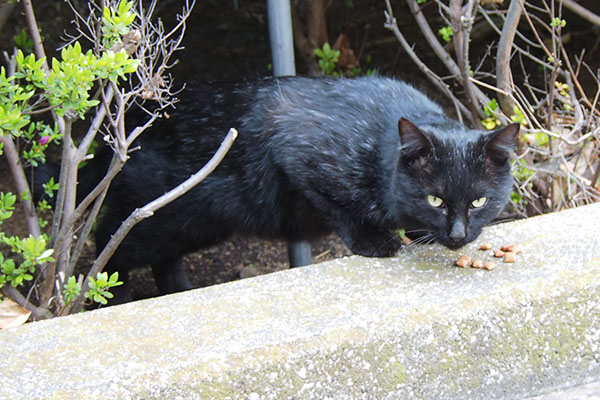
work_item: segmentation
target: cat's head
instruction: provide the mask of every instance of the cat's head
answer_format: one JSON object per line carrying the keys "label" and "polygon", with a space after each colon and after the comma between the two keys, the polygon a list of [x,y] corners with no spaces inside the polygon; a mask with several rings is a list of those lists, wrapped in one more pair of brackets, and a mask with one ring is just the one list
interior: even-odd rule
{"label": "cat's head", "polygon": [[500,214],[508,201],[513,182],[510,170],[509,160],[515,145],[520,124],[512,124],[502,129],[490,132],[468,130],[455,124],[432,126],[428,126],[421,129],[407,119],[399,119],[398,127],[401,140],[400,159],[402,174],[408,186],[404,185],[403,192],[409,191],[408,202],[403,202],[403,219],[407,221],[406,231],[414,230],[421,235],[430,234],[440,243],[452,249],[458,248],[476,239],[484,226]]}

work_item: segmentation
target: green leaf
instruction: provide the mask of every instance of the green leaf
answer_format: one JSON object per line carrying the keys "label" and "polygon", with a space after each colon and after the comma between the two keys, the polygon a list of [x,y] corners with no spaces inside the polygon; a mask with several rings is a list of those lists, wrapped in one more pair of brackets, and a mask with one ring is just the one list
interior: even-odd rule
{"label": "green leaf", "polygon": [[94,301],[103,305],[105,305],[108,303],[104,296],[98,293],[97,293],[93,295],[93,299]]}
{"label": "green leaf", "polygon": [[97,276],[96,281],[103,282],[103,283],[107,282],[108,278],[108,276],[107,272],[101,272],[97,274]]}
{"label": "green leaf", "polygon": [[39,257],[40,259],[44,259],[48,258],[53,254],[54,250],[55,249],[46,249]]}
{"label": "green leaf", "polygon": [[12,210],[14,209],[14,205],[16,202],[16,197],[17,196],[10,192],[5,193],[4,192],[0,193],[0,208],[8,210]]}
{"label": "green leaf", "polygon": [[109,281],[111,283],[116,283],[118,280],[118,273],[117,271],[115,272],[110,276]]}
{"label": "green leaf", "polygon": [[24,56],[23,52],[19,49],[17,53],[16,58],[17,65],[22,66],[24,63]]}
{"label": "green leaf", "polygon": [[442,39],[446,42],[450,42],[454,32],[453,31],[452,27],[449,25],[439,29],[439,31],[438,31],[442,37]]}
{"label": "green leaf", "polygon": [[485,107],[484,105],[484,113],[489,117],[493,116],[497,110],[498,108],[498,104],[496,99],[492,99]]}

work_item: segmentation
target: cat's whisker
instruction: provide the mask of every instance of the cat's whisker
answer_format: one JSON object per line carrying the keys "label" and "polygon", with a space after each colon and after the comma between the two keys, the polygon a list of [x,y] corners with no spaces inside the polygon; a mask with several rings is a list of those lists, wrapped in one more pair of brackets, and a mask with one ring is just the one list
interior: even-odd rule
{"label": "cat's whisker", "polygon": [[417,233],[425,233],[429,234],[429,230],[423,229],[415,229],[413,230],[406,230],[405,232],[406,234]]}
{"label": "cat's whisker", "polygon": [[381,246],[379,246],[377,250],[379,251],[379,250],[383,249],[386,245],[390,243],[394,240],[397,240],[395,239],[397,238],[393,237],[383,243]]}
{"label": "cat's whisker", "polygon": [[[412,247],[423,244],[428,244],[432,243],[435,239],[433,235],[430,233],[426,233],[428,234],[419,237],[414,240],[410,243],[404,246],[400,251],[404,251]],[[426,232],[428,231],[422,230],[422,232]]]}

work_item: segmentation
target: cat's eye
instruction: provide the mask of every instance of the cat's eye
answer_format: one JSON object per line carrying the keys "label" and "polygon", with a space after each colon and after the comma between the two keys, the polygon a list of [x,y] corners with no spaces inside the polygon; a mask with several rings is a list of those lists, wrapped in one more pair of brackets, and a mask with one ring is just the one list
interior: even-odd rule
{"label": "cat's eye", "polygon": [[429,204],[433,207],[437,208],[441,207],[444,203],[444,201],[440,198],[432,195],[428,195],[427,198]]}
{"label": "cat's eye", "polygon": [[487,202],[487,197],[482,197],[472,201],[471,206],[473,208],[480,208],[484,206]]}

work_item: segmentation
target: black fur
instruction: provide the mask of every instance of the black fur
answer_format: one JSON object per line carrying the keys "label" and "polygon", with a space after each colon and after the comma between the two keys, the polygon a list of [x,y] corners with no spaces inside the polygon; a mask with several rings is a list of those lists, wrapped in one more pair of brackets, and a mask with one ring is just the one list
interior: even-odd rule
{"label": "black fur", "polygon": [[[120,246],[105,269],[109,272],[118,270],[125,283],[129,269],[150,264],[161,292],[171,292],[191,288],[181,264],[183,254],[221,242],[235,233],[297,241],[314,239],[333,231],[337,233],[354,253],[366,256],[392,256],[401,245],[392,230],[400,228],[432,235],[446,247],[457,248],[475,239],[483,227],[500,213],[508,200],[512,182],[508,160],[519,128],[517,123],[495,133],[472,130],[445,116],[440,107],[410,85],[387,78],[369,77],[354,79],[316,79],[299,77],[224,84],[205,84],[186,90],[168,119],[161,119],[135,143],[142,148],[134,153],[110,188],[96,234],[97,245],[100,250],[132,210],[145,204],[181,183],[210,159],[231,126],[239,130],[239,137],[220,166],[200,185],[135,227]],[[85,174],[97,175],[98,167],[92,163],[82,174],[81,180],[97,181]],[[428,194],[444,199],[444,206],[435,208],[427,202]],[[472,208],[471,203],[482,196],[489,199],[484,207]],[[122,293],[117,302],[128,300],[127,293]]]}

